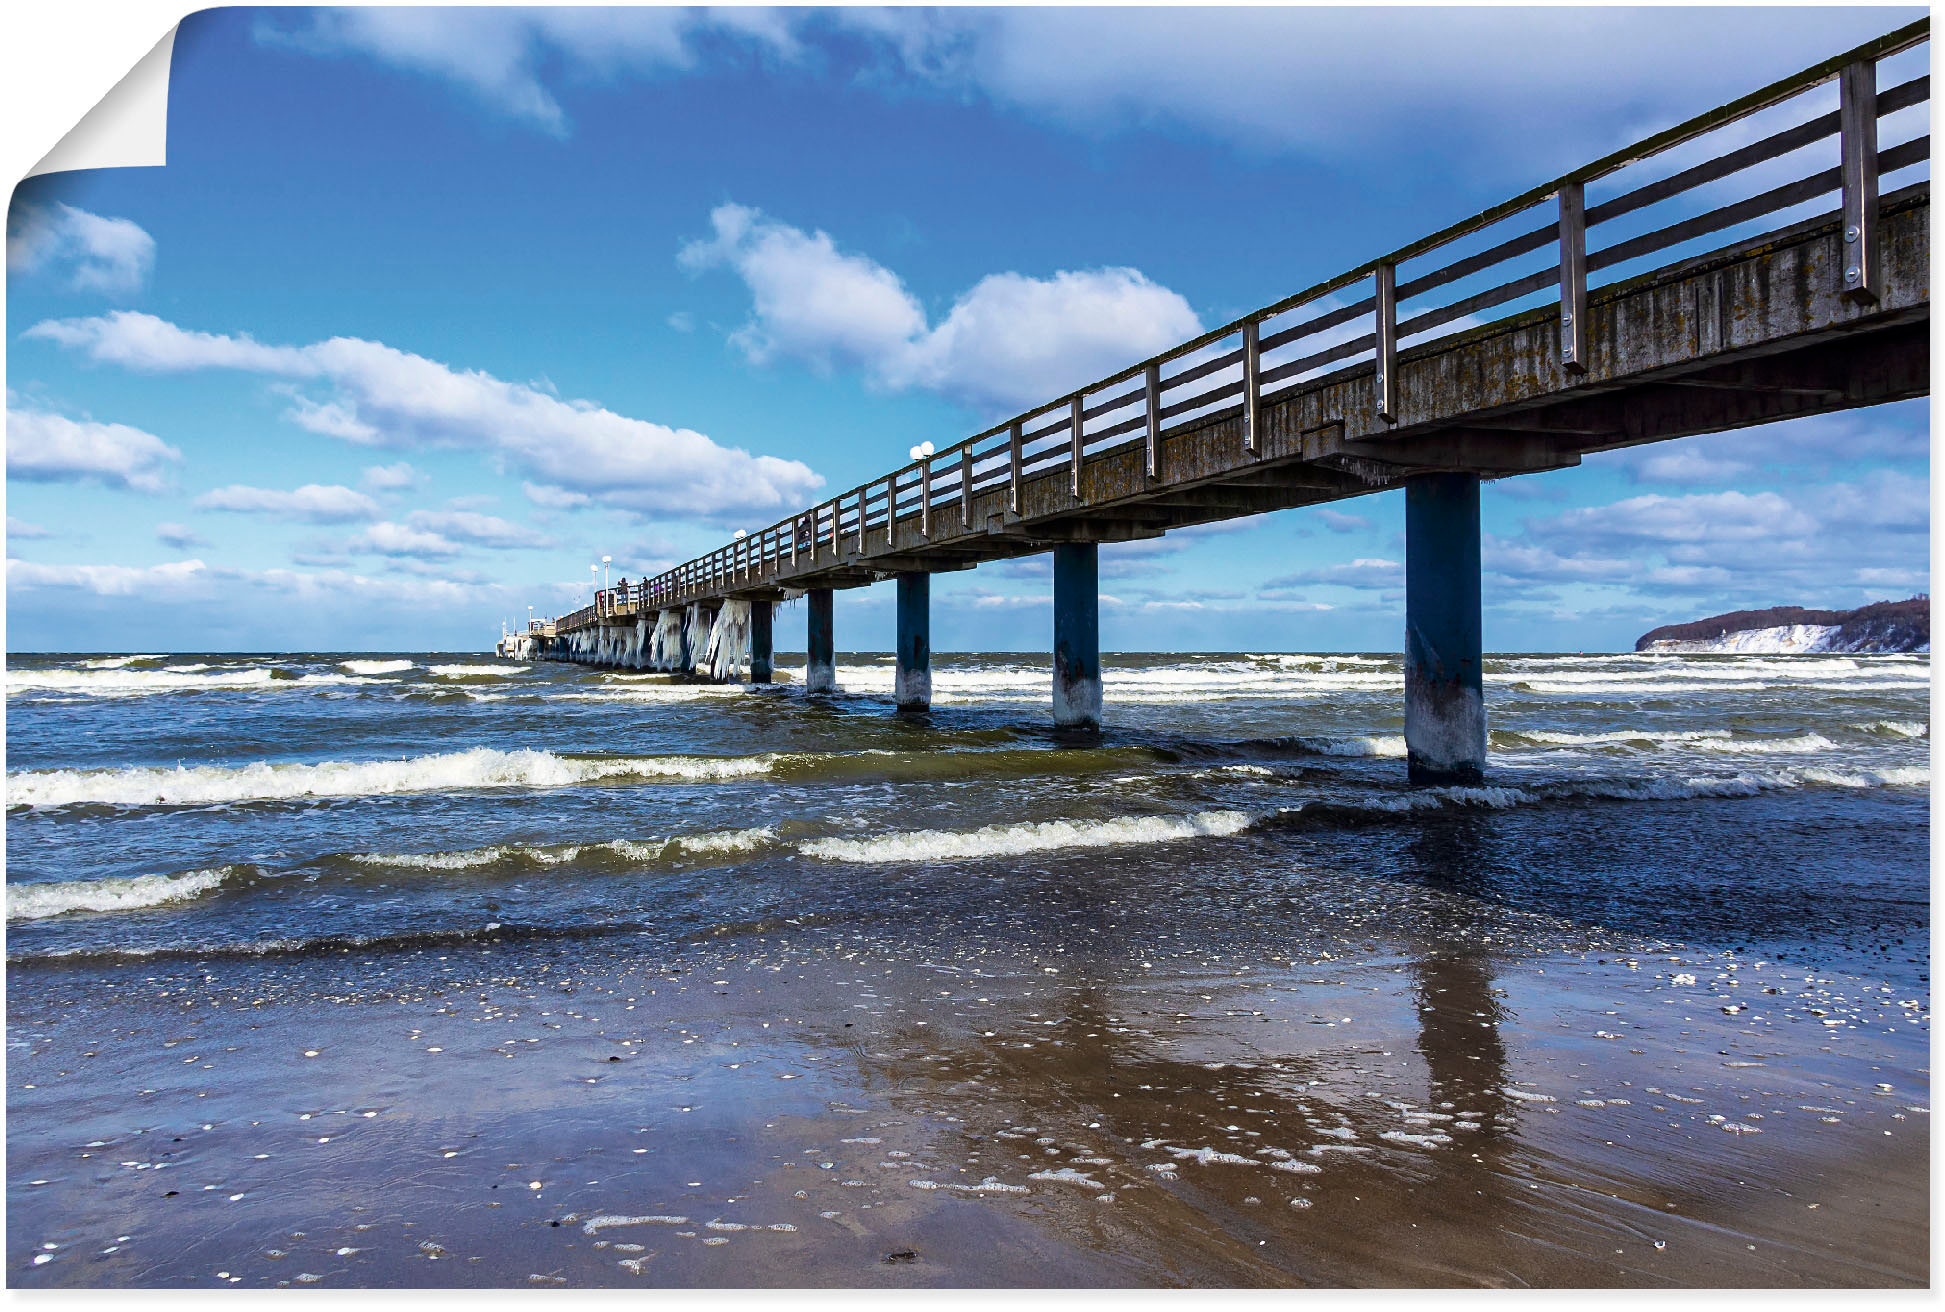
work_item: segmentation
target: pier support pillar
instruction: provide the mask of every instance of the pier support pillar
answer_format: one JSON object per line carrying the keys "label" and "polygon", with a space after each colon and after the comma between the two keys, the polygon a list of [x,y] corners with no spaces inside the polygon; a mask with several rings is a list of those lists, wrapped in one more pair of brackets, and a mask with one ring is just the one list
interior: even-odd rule
{"label": "pier support pillar", "polygon": [[1487,728],[1483,701],[1479,481],[1477,474],[1443,473],[1413,477],[1406,486],[1406,549],[1405,732],[1410,780],[1420,784],[1477,783],[1483,779],[1487,753]]}
{"label": "pier support pillar", "polygon": [[774,604],[766,599],[752,599],[751,604],[750,636],[750,684],[770,684],[773,680],[773,630]]}
{"label": "pier support pillar", "polygon": [[915,571],[897,573],[897,639],[895,669],[895,700],[899,711],[921,711],[929,709],[931,694],[929,619],[929,573]]}
{"label": "pier support pillar", "polygon": [[807,636],[806,691],[813,694],[827,694],[836,692],[834,646],[834,619],[833,590],[826,588],[810,589],[806,594],[808,609]]}
{"label": "pier support pillar", "polygon": [[1062,543],[1053,548],[1053,706],[1055,727],[1071,729],[1098,729],[1101,721],[1102,691],[1099,639],[1098,545],[1093,543]]}

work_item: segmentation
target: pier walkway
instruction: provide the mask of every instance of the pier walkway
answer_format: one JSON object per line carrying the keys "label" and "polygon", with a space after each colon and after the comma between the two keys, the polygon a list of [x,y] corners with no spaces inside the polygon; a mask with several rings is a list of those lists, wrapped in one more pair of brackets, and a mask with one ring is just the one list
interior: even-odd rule
{"label": "pier walkway", "polygon": [[1064,727],[1099,725],[1097,544],[1156,537],[1170,529],[1405,488],[1407,509],[1406,736],[1414,780],[1476,781],[1486,764],[1481,674],[1479,480],[1575,466],[1584,454],[1926,395],[1929,389],[1929,80],[1914,58],[1904,81],[1883,77],[1880,65],[1928,42],[1928,20],[1849,51],[966,439],[652,578],[599,592],[592,606],[531,625],[520,646],[534,656],[739,677],[770,681],[773,603],[800,595],[808,599],[807,688],[834,688],[832,590],[898,580],[897,701],[904,710],[929,705],[929,575],[1045,551],[1054,554],[1054,717]]}

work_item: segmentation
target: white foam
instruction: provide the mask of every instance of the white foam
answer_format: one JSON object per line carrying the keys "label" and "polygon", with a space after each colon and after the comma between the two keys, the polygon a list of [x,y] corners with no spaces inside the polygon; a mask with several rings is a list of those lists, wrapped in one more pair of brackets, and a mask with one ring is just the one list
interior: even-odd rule
{"label": "white foam", "polygon": [[402,672],[414,668],[414,662],[406,659],[386,660],[354,659],[340,662],[341,667],[355,674],[371,676]]}
{"label": "white foam", "polygon": [[823,859],[867,863],[957,859],[1020,855],[1040,851],[1168,842],[1200,837],[1233,835],[1247,827],[1252,817],[1240,811],[1211,811],[1188,816],[1134,816],[1095,821],[1062,820],[988,826],[972,831],[912,831],[862,839],[825,838],[806,842],[799,849],[806,855]]}
{"label": "white foam", "polygon": [[606,852],[643,865],[683,855],[720,855],[749,852],[775,839],[775,830],[767,827],[702,833],[647,840],[621,839],[598,843],[555,846],[498,845],[478,849],[425,853],[360,853],[348,858],[358,864],[382,867],[448,871],[478,868],[517,858],[545,865],[564,865],[576,862],[585,854]]}
{"label": "white foam", "polygon": [[720,780],[764,774],[776,763],[776,755],[722,758],[680,756],[604,758],[570,758],[539,750],[475,748],[465,751],[383,761],[330,761],[314,764],[256,762],[246,766],[155,767],[19,772],[7,777],[7,806],[51,807],[80,803],[127,805],[185,805],[314,797],[348,797],[485,788],[550,788],[629,778],[698,781]]}
{"label": "white foam", "polygon": [[467,664],[457,665],[436,665],[428,667],[428,673],[436,677],[457,679],[474,678],[496,678],[504,675],[528,672],[529,666],[503,663],[494,665]]}
{"label": "white foam", "polygon": [[1929,725],[1922,722],[1880,720],[1874,722],[1852,726],[1868,733],[1881,733],[1903,738],[1920,738],[1929,736]]}
{"label": "white foam", "polygon": [[1742,754],[1804,754],[1832,750],[1836,745],[1820,734],[1809,732],[1786,738],[1752,739],[1736,739],[1730,738],[1698,740],[1695,745],[1702,750]]}
{"label": "white foam", "polygon": [[116,669],[123,668],[132,664],[162,660],[164,656],[157,654],[135,654],[130,655],[92,659],[82,663],[85,669]]}
{"label": "white foam", "polygon": [[37,920],[73,912],[99,912],[136,910],[192,899],[219,887],[234,869],[226,866],[174,875],[153,875],[55,883],[8,885],[6,900],[7,920]]}

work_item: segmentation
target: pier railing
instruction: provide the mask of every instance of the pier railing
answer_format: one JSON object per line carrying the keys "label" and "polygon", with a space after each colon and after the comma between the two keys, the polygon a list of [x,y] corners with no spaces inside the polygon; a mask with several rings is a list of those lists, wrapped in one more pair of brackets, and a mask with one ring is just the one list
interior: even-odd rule
{"label": "pier railing", "polygon": [[1875,229],[1884,179],[1929,183],[1927,20],[1921,20],[1624,148],[1446,228],[1083,387],[993,425],[960,442],[648,579],[601,591],[593,604],[554,621],[560,632],[703,597],[774,586],[779,579],[915,524],[920,537],[973,530],[973,497],[1000,490],[1007,511],[1017,512],[1023,481],[1063,472],[1075,507],[1085,506],[1087,462],[1138,445],[1149,482],[1165,482],[1159,459],[1164,430],[1242,404],[1242,452],[1259,455],[1260,411],[1267,401],[1335,370],[1370,364],[1378,412],[1387,423],[1396,416],[1396,363],[1400,349],[1458,335],[1557,302],[1561,364],[1569,373],[1583,369],[1588,291],[1662,266],[1704,249],[1822,214],[1841,213],[1844,225],[1843,295],[1866,305],[1878,297]]}

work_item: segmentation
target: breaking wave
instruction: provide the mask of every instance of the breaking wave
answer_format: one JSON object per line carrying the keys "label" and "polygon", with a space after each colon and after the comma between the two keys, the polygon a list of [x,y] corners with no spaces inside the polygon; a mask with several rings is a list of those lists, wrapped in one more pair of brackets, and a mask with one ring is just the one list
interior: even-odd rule
{"label": "breaking wave", "polygon": [[961,859],[1020,855],[1041,851],[1161,843],[1201,837],[1235,835],[1250,826],[1251,817],[1242,811],[1208,811],[1188,816],[1134,816],[1094,821],[1061,820],[989,826],[970,831],[922,830],[888,834],[862,839],[830,838],[808,841],[799,848],[805,855],[823,859],[862,863]]}
{"label": "breaking wave", "polygon": [[575,758],[538,750],[475,749],[398,760],[325,762],[314,764],[257,762],[246,766],[155,767],[21,772],[8,776],[7,807],[45,808],[85,803],[128,806],[186,805],[328,797],[353,797],[492,788],[555,788],[610,780],[712,781],[766,774],[778,759],[775,755],[723,758],[694,756]]}
{"label": "breaking wave", "polygon": [[776,839],[775,829],[765,827],[642,840],[622,839],[592,844],[533,846],[511,844],[451,852],[417,853],[362,853],[348,859],[364,866],[444,871],[475,869],[497,865],[564,866],[578,863],[585,857],[618,857],[629,863],[647,865],[689,856],[733,855],[751,852]]}
{"label": "breaking wave", "polygon": [[353,659],[340,662],[341,667],[355,674],[368,676],[398,673],[414,668],[414,662],[406,659],[383,660],[363,659]]}
{"label": "breaking wave", "polygon": [[210,666],[193,664],[154,670],[135,669],[124,666],[77,669],[9,670],[6,675],[8,696],[31,693],[60,693],[99,696],[121,696],[217,690],[265,690],[363,683],[359,677],[330,674],[293,674],[266,666],[209,672]]}
{"label": "breaking wave", "polygon": [[72,912],[101,912],[138,910],[194,899],[221,886],[237,867],[226,866],[174,875],[153,875],[55,883],[9,885],[6,894],[6,918],[10,921],[44,919]]}

